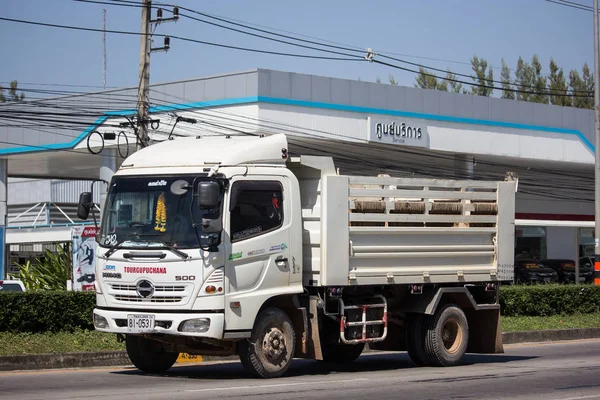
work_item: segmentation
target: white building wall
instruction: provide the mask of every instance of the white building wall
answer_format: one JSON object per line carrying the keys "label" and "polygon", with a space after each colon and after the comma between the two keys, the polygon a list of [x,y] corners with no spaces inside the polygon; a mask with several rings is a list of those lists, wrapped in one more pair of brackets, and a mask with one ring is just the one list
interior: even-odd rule
{"label": "white building wall", "polygon": [[577,255],[577,228],[571,227],[546,227],[547,253],[547,258],[564,258],[576,260]]}

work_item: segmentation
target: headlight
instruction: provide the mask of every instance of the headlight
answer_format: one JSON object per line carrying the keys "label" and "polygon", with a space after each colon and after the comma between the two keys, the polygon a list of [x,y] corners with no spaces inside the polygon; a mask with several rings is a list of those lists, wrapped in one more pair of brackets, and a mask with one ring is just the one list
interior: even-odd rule
{"label": "headlight", "polygon": [[200,318],[198,319],[194,319],[185,321],[179,326],[179,331],[184,332],[192,332],[203,333],[208,331],[210,327],[210,318]]}
{"label": "headlight", "polygon": [[105,329],[109,327],[109,324],[106,318],[103,317],[94,313],[93,316],[93,320],[95,328],[101,329]]}

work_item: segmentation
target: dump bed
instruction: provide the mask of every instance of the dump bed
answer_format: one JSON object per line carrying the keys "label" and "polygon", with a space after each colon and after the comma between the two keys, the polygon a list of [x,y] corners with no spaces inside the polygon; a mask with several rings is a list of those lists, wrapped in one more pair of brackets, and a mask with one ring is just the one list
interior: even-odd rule
{"label": "dump bed", "polygon": [[512,280],[514,259],[514,222],[516,181],[480,181],[342,176],[321,171],[321,174],[299,174],[303,208],[303,266],[306,285],[359,285],[484,282]]}

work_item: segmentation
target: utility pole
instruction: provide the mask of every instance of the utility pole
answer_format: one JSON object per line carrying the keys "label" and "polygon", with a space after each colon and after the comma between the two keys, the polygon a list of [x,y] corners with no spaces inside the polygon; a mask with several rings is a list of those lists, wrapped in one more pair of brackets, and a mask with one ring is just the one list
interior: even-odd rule
{"label": "utility pole", "polygon": [[106,88],[106,9],[103,9],[103,84],[105,90]]}
{"label": "utility pole", "polygon": [[149,106],[149,88],[150,66],[150,53],[156,51],[168,51],[170,48],[170,37],[164,36],[164,43],[163,47],[157,48],[151,48],[151,24],[153,23],[157,25],[164,22],[176,22],[179,17],[179,8],[174,6],[172,12],[173,16],[169,18],[163,18],[163,10],[158,7],[156,20],[151,20],[152,5],[151,0],[142,0],[143,5],[142,10],[142,16],[140,48],[139,82],[138,93],[137,114],[138,122],[137,133],[138,137],[137,146],[137,150],[147,146],[149,142],[148,128],[149,118],[148,112]]}
{"label": "utility pole", "polygon": [[594,268],[594,285],[600,285],[600,76],[599,71],[600,67],[599,44],[598,0],[594,0],[594,69],[595,89],[594,93],[595,115],[595,229],[594,233],[595,239],[595,249],[594,253],[595,257]]}
{"label": "utility pole", "polygon": [[137,150],[147,146],[149,140],[147,124],[148,120],[149,96],[149,78],[150,56],[150,29],[151,7],[151,0],[143,0],[142,14],[140,52],[139,81],[137,111],[138,125],[138,133]]}

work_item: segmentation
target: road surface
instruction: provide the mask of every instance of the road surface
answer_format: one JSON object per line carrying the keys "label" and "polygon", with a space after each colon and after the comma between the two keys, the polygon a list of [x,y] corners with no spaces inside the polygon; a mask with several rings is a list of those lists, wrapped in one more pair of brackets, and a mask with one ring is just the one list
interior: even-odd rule
{"label": "road surface", "polygon": [[295,398],[310,399],[412,399],[486,399],[600,400],[600,339],[563,343],[506,346],[504,355],[467,355],[465,365],[451,368],[416,368],[405,353],[367,353],[349,366],[334,366],[315,361],[295,360],[285,378],[267,380],[253,379],[246,375],[239,362],[194,364],[175,365],[167,374],[159,376],[146,376],[131,368],[106,368],[40,371],[20,371],[0,373],[0,399],[108,399],[117,398],[129,400],[164,399],[243,399],[278,400]]}

